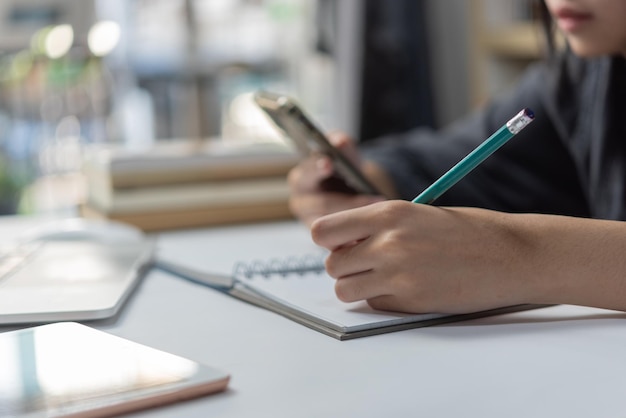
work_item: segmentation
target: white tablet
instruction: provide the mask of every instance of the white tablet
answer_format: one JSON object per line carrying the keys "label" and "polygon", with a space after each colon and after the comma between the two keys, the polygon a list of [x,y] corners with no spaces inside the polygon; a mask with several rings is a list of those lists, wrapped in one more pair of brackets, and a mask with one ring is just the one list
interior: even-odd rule
{"label": "white tablet", "polygon": [[0,334],[0,415],[21,418],[60,417],[105,417],[179,401],[222,391],[226,389],[230,376],[223,372],[187,359],[161,351],[73,322],[63,322],[8,332]]}

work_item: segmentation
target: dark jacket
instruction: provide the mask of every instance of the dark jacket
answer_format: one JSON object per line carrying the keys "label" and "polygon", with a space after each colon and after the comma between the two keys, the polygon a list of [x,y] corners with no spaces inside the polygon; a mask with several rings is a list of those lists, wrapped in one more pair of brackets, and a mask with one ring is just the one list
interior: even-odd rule
{"label": "dark jacket", "polygon": [[480,207],[509,212],[531,212],[626,220],[626,62],[622,57],[590,59],[581,59],[569,53],[551,63],[545,62],[530,68],[512,93],[493,102],[484,109],[439,132],[419,130],[395,137],[384,138],[364,147],[365,157],[376,161],[386,169],[392,177],[403,199],[412,199],[523,108],[531,108],[536,116],[532,123],[437,200],[435,205]]}

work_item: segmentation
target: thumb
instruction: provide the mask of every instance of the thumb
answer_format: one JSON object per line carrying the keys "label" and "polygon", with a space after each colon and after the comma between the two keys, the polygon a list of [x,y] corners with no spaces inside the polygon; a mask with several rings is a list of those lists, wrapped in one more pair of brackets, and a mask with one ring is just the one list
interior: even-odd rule
{"label": "thumb", "polygon": [[361,158],[355,140],[350,137],[349,135],[344,132],[338,131],[333,131],[328,134],[329,142],[343,153],[351,162],[357,166],[360,166]]}

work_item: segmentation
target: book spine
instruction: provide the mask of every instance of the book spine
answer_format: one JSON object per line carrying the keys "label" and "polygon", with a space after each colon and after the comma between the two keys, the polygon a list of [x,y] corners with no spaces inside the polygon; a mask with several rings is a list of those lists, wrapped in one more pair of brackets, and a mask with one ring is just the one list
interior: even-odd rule
{"label": "book spine", "polygon": [[110,193],[108,189],[89,189],[87,199],[88,204],[104,212],[123,213],[159,211],[212,206],[237,205],[246,205],[267,202],[287,202],[289,195],[289,189],[286,179],[282,177],[269,178],[238,180],[169,186],[114,190]]}

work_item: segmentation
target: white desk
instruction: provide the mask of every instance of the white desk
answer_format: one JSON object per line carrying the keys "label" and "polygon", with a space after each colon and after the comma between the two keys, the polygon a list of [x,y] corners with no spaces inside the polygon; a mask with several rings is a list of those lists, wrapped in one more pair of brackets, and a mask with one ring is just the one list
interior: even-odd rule
{"label": "white desk", "polygon": [[[625,417],[626,411],[626,315],[602,310],[562,306],[434,327],[417,329],[341,342],[279,316],[159,271],[152,271],[116,319],[88,323],[96,328],[229,371],[232,375],[230,389],[225,393],[130,415],[136,417],[344,417],[375,418],[396,416],[509,418],[520,417]],[[282,223],[170,233],[160,236],[164,250],[191,261],[209,257],[219,269],[234,260],[262,257],[289,247],[291,255],[312,248],[305,231],[298,224]],[[21,226],[0,221],[0,241]]]}

